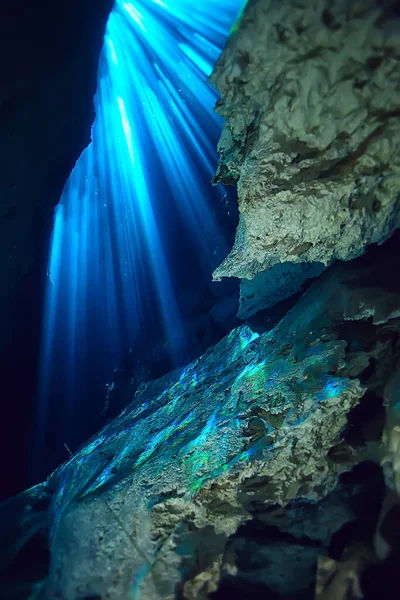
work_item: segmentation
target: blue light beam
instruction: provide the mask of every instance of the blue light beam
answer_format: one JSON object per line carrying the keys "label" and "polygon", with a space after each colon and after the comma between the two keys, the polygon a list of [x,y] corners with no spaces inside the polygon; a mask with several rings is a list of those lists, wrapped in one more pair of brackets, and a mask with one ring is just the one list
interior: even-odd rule
{"label": "blue light beam", "polygon": [[[36,460],[52,435],[72,447],[90,433],[95,425],[91,395],[96,396],[100,413],[101,391],[100,380],[104,383],[115,365],[120,364],[129,349],[143,344],[147,337],[165,337],[172,356],[184,342],[185,325],[182,321],[177,256],[188,250],[209,275],[227,251],[215,217],[215,206],[227,192],[222,187],[212,187],[210,182],[217,162],[216,145],[222,124],[213,109],[218,96],[206,81],[243,4],[242,0],[204,0],[196,4],[189,0],[139,0],[132,2],[118,0],[109,18],[99,70],[98,88],[95,100],[96,118],[92,132],[92,143],[82,154],[66,185],[55,214],[49,264],[42,340]],[[89,378],[98,382],[90,387]],[[186,250],[181,249],[184,237]]]}

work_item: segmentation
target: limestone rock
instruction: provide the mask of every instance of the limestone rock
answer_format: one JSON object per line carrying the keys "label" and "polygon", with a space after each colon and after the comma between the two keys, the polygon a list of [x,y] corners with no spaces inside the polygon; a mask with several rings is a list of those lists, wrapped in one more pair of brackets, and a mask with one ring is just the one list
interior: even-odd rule
{"label": "limestone rock", "polygon": [[[235,330],[185,369],[141,386],[132,404],[51,476],[48,486],[56,491],[52,511],[51,566],[43,597],[70,600],[83,597],[171,599],[180,594],[183,598],[207,598],[217,587],[223,571],[238,569],[225,558],[229,538],[233,544],[238,528],[270,505],[286,505],[296,498],[317,502],[335,487],[340,473],[352,466],[329,459],[330,450],[339,443],[350,410],[358,404],[369,384],[347,375],[354,367],[354,352],[347,357],[346,323],[366,323],[376,334],[393,315],[393,307],[400,299],[386,284],[371,288],[371,274],[381,268],[376,261],[372,267],[359,264],[357,270],[341,265],[329,271],[311,286],[294,308],[269,332],[258,336],[245,326]],[[307,570],[317,555],[313,549],[307,556]],[[260,556],[268,555],[269,549],[262,549]]]}
{"label": "limestone rock", "polygon": [[[364,532],[371,528],[368,519],[376,521],[379,514],[379,504],[374,506],[374,498],[383,488],[382,476],[377,465],[373,465],[368,469],[365,462],[342,477],[336,488],[318,503],[295,499],[285,507],[277,506],[255,506],[253,514],[254,518],[239,529],[227,544],[222,565],[223,581],[221,585],[222,589],[231,586],[234,591],[241,585],[245,593],[235,596],[242,598],[264,597],[266,589],[272,592],[265,597],[294,598],[310,598],[316,586],[315,578],[318,553],[326,554],[330,549],[335,548],[335,555],[342,552],[342,546],[346,546],[346,537],[341,534],[343,526],[351,528],[356,521]],[[251,586],[258,586],[258,594],[248,593]],[[365,511],[365,497],[369,498],[369,511]]]}
{"label": "limestone rock", "polygon": [[233,250],[213,275],[216,280],[229,275],[248,279],[278,263],[318,262],[327,265],[334,259],[349,260],[362,254],[368,244],[384,242],[400,224],[400,123],[398,117],[400,105],[400,21],[394,10],[394,2],[379,3],[372,0],[296,1],[260,0],[250,1],[237,31],[232,35],[210,79],[222,95],[216,109],[226,120],[219,144],[220,162],[214,181],[237,185],[240,219]]}
{"label": "limestone rock", "polygon": [[302,284],[309,279],[320,275],[325,267],[320,263],[293,263],[289,262],[275,265],[266,271],[259,272],[252,280],[242,279],[240,286],[240,297],[238,315],[240,319],[246,320],[257,312],[271,307],[298,292],[302,290]]}

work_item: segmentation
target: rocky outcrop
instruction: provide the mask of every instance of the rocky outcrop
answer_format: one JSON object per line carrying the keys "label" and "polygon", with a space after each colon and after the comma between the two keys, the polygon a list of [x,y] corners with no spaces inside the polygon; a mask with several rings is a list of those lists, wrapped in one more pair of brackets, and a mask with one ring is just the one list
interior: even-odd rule
{"label": "rocky outcrop", "polygon": [[15,457],[12,469],[8,460],[2,468],[3,478],[9,485],[1,494],[14,491],[25,483],[23,455],[28,456],[29,434],[27,428],[32,410],[30,403],[33,393],[43,294],[54,208],[60,199],[63,187],[78,157],[90,140],[90,130],[94,115],[93,97],[96,89],[98,62],[108,15],[113,5],[113,0],[64,0],[54,3],[47,0],[33,3],[27,0],[8,2],[0,9],[0,62],[2,77],[0,92],[0,272],[2,287],[0,298],[0,361],[3,403],[8,407],[8,417],[2,421],[0,457],[11,454]]}
{"label": "rocky outcrop", "polygon": [[250,279],[279,263],[317,262],[328,266],[334,259],[348,260],[361,255],[368,244],[384,242],[400,224],[400,54],[400,21],[393,2],[376,2],[372,0],[299,1],[260,0],[249,2],[239,28],[229,41],[210,79],[222,95],[216,110],[226,119],[219,145],[220,161],[215,181],[227,184],[237,184],[240,219],[233,250],[214,274],[215,279],[228,276]]}
{"label": "rocky outcrop", "polygon": [[270,308],[297,293],[302,291],[302,287],[305,282],[321,274],[325,266],[321,263],[292,263],[288,262],[275,265],[268,270],[260,272],[251,279],[243,279],[240,284],[240,292],[239,309],[237,315],[239,319],[247,320],[259,311]]}
{"label": "rocky outcrop", "polygon": [[[243,325],[187,367],[141,387],[131,405],[49,478],[46,492],[53,494],[50,572],[40,597],[71,599],[91,597],[119,598],[140,597],[151,599],[182,597],[189,599],[207,598],[235,585],[261,586],[265,593],[293,594],[313,584],[318,553],[329,546],[336,531],[354,517],[338,482],[339,475],[370,456],[379,442],[381,430],[372,434],[364,416],[348,420],[355,408],[381,396],[398,357],[400,295],[391,268],[383,269],[381,258],[333,268],[314,283],[290,312],[270,331],[259,336]],[[261,522],[269,535],[254,534]],[[285,565],[292,565],[291,577],[285,579]],[[283,543],[276,543],[276,532],[286,537]],[[335,517],[330,524],[325,520],[329,511]],[[265,567],[273,559],[276,569]],[[329,510],[324,511],[320,502],[326,502]]]}
{"label": "rocky outcrop", "polygon": [[[0,521],[9,549],[3,567],[15,566],[22,549],[45,527],[50,527],[48,576],[31,580],[28,587],[39,600],[161,599],[290,598],[345,598],[350,591],[367,599],[380,597],[360,580],[364,566],[388,558],[399,545],[392,526],[398,516],[398,379],[394,377],[400,358],[400,290],[394,256],[399,248],[383,246],[350,263],[337,263],[320,276],[275,326],[239,327],[185,368],[141,386],[127,408],[50,476],[47,482],[0,507]],[[298,266],[304,261],[321,269],[335,258],[349,259],[363,252],[366,243],[383,241],[397,225],[396,184],[396,124],[390,91],[397,81],[395,51],[390,55],[397,22],[390,31],[387,3],[373,11],[371,3],[332,4],[320,10],[316,3],[250,2],[245,18],[214,75],[227,85],[222,108],[230,114],[221,143],[223,158],[218,177],[226,183],[239,178],[239,200],[242,213],[236,248],[217,274],[253,278],[263,296],[243,308],[247,316],[276,301],[262,270],[293,263],[285,282],[286,297],[301,288],[299,282],[318,274]],[[6,598],[21,597],[8,591],[15,584],[9,578]],[[230,52],[234,58],[230,74],[225,70]],[[264,61],[272,75],[265,79]],[[21,528],[8,522],[20,518]],[[366,110],[358,112],[360,97]],[[268,34],[263,45],[266,16]]]}

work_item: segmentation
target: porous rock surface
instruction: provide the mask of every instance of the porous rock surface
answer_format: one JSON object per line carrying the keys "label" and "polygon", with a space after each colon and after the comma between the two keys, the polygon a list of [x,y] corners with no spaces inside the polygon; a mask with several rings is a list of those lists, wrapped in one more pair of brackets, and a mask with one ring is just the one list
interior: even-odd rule
{"label": "porous rock surface", "polygon": [[[247,567],[235,563],[235,553],[228,548],[244,548],[237,531],[256,515],[268,512],[268,506],[285,506],[296,498],[313,504],[334,490],[339,474],[352,466],[328,456],[340,441],[349,411],[359,403],[369,383],[359,379],[377,353],[391,347],[391,336],[379,339],[381,328],[396,329],[400,295],[391,291],[386,279],[371,287],[372,271],[380,270],[379,262],[372,267],[362,264],[350,271],[345,264],[330,270],[319,279],[274,329],[259,336],[245,326],[235,330],[197,361],[139,389],[133,403],[49,478],[48,486],[53,492],[50,574],[43,589],[43,598],[73,600],[90,597],[165,599],[178,597],[197,599],[210,597],[223,579],[233,578]],[[304,551],[302,563],[307,571],[301,579],[275,583],[275,592],[295,591],[314,576],[317,552],[312,546]],[[343,329],[347,323],[365,323],[368,318],[368,347],[360,352],[350,347]],[[296,532],[300,540],[320,528],[322,539],[330,538],[336,527],[325,528],[323,521],[318,525],[304,525],[304,532]],[[290,547],[280,545],[288,557],[274,555],[281,567],[289,560],[296,561],[301,544],[301,540]],[[271,573],[265,571],[261,583],[274,590]],[[339,509],[336,528],[347,521],[347,510]],[[275,552],[268,546],[257,555],[266,559]],[[387,376],[383,367],[379,370],[380,386]],[[362,334],[355,346],[361,345],[366,333]]]}
{"label": "porous rock surface", "polygon": [[323,263],[293,263],[289,262],[277,264],[265,271],[261,271],[251,279],[242,279],[240,285],[240,291],[239,308],[237,315],[239,319],[246,320],[259,311],[270,308],[302,290],[302,286],[306,281],[319,275],[324,269]]}
{"label": "porous rock surface", "polygon": [[400,123],[398,118],[400,106],[400,22],[395,2],[331,0],[254,0],[249,2],[238,30],[231,37],[215,68],[211,81],[222,95],[216,109],[226,120],[219,144],[220,162],[214,181],[237,185],[240,220],[233,250],[213,275],[216,280],[229,275],[248,279],[278,263],[318,262],[327,265],[335,259],[348,260],[361,255],[368,244],[383,242],[400,224]]}

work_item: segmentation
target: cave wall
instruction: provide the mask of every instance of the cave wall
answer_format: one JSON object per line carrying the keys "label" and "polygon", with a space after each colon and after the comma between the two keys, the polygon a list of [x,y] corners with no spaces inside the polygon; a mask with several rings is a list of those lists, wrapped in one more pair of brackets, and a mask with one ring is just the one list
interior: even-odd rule
{"label": "cave wall", "polygon": [[[360,582],[360,573],[370,561],[381,560],[387,552],[385,540],[373,540],[381,533],[388,514],[399,506],[399,375],[400,340],[398,267],[399,236],[395,234],[384,244],[370,248],[363,257],[330,266],[273,328],[269,322],[259,334],[244,324],[187,367],[141,386],[132,403],[65,463],[45,483],[0,507],[0,525],[5,522],[8,541],[19,535],[10,516],[18,514],[24,542],[39,528],[49,527],[49,563],[37,584],[44,598],[120,598],[132,594],[152,599],[180,597],[192,600],[235,598],[345,598]],[[245,178],[246,169],[267,169],[257,180],[261,186],[268,182],[270,152],[252,156],[236,151],[243,140],[246,152],[260,139],[244,128],[230,156],[239,162],[239,208],[260,227],[269,224],[263,202],[280,217],[274,221],[278,235],[283,218],[291,219],[293,203],[305,210],[310,196],[295,184],[287,205],[274,203],[281,192],[254,197],[261,189]],[[354,236],[353,253],[363,253],[365,242],[383,242],[397,226],[396,153],[398,138],[392,136],[388,178],[393,194],[386,195],[386,212],[368,204],[348,206],[344,215],[346,235]],[[286,4],[265,0],[250,3],[242,26],[250,25],[245,36],[240,28],[220,61],[228,67],[228,52],[234,53],[227,78],[233,118],[242,127],[244,120],[240,98],[246,84],[234,62],[240,40],[255,46],[243,68],[258,56],[255,32],[264,32],[269,10],[275,8],[286,26],[293,22],[282,17]],[[355,161],[332,163],[332,181],[319,177],[301,182],[311,190],[358,185],[353,176],[373,158],[366,152]],[[235,264],[235,259],[249,258],[261,248],[256,237],[242,235],[239,230],[239,242],[224,267],[258,269],[261,276],[267,263]],[[366,3],[367,13],[353,14],[353,2],[343,14],[345,4],[338,0],[339,13],[374,28],[389,4]],[[321,225],[318,247],[323,267],[345,246],[329,245],[333,238],[323,237],[325,212],[316,210],[313,223]],[[282,159],[291,173],[305,162],[323,159],[296,151],[295,155],[276,152],[272,161]],[[249,290],[257,310],[273,301],[267,278]],[[366,582],[357,597],[391,599],[381,583],[386,581],[379,571],[377,589]],[[324,15],[317,11],[313,16],[335,34],[335,10]],[[273,280],[291,294],[297,290],[295,279],[281,274]],[[310,246],[297,248],[297,265],[311,257]],[[392,115],[373,143],[397,127]],[[10,543],[6,563],[12,562],[21,545]],[[285,259],[285,244],[264,249]],[[325,571],[326,581],[319,581],[328,560],[341,575]],[[371,221],[376,218],[378,238],[367,238]],[[321,196],[335,212],[337,196],[324,194]],[[303,211],[304,229],[292,230],[300,237],[307,230],[307,210]],[[220,165],[227,183],[232,162]],[[333,588],[341,577],[343,585],[339,596]],[[308,3],[287,3],[301,11]],[[255,96],[249,93],[250,117]],[[252,306],[241,304],[248,317]],[[353,66],[353,53],[347,53],[348,63]],[[372,184],[376,173],[363,180]],[[278,45],[287,39],[281,31]]]}
{"label": "cave wall", "polygon": [[[116,600],[123,598],[210,600],[254,598],[344,600],[348,594],[335,594],[336,583],[323,582],[324,594],[316,596],[320,560],[332,560],[343,576],[344,593],[364,568],[358,547],[374,559],[373,538],[387,481],[399,493],[399,376],[388,386],[400,362],[400,286],[395,263],[386,259],[393,253],[392,241],[354,261],[334,265],[312,284],[304,295],[275,327],[259,335],[243,324],[188,366],[141,386],[130,404],[51,475],[46,482],[0,505],[0,542],[9,541],[0,558],[0,597],[2,593],[1,571],[16,562],[21,549],[40,527],[49,527],[47,571],[43,569],[36,581],[42,600],[89,598]],[[385,417],[384,400],[388,407],[383,453],[380,443]],[[375,593],[357,597],[371,600],[380,597]],[[350,542],[354,542],[352,553],[345,554]],[[384,594],[385,600],[398,597]]]}
{"label": "cave wall", "polygon": [[0,273],[1,280],[0,311],[0,358],[3,410],[1,438],[3,484],[1,495],[12,492],[23,485],[25,463],[22,457],[28,451],[29,441],[28,435],[37,364],[42,302],[47,269],[47,260],[54,208],[59,200],[65,183],[81,152],[90,143],[90,129],[95,116],[93,98],[96,89],[98,61],[108,15],[113,5],[113,0],[62,0],[56,3],[45,0],[34,3],[24,0],[17,3],[8,3],[0,12],[0,65],[2,76],[0,91]]}
{"label": "cave wall", "polygon": [[[242,284],[241,314],[248,316],[249,312],[268,306],[273,293],[266,294],[266,288],[279,289],[279,281],[286,280],[295,291],[309,275],[307,269],[313,264],[328,266],[334,260],[350,260],[362,254],[369,243],[383,243],[400,224],[400,64],[399,60],[400,22],[398,5],[395,1],[358,0],[350,3],[344,0],[287,0],[257,0],[249,2],[239,27],[219,59],[211,79],[222,95],[216,109],[226,120],[219,144],[220,160],[215,181],[237,186],[240,218],[234,246],[230,254],[215,272],[215,279],[234,276],[248,281],[266,270],[260,282]],[[280,264],[278,275],[270,268]]]}

